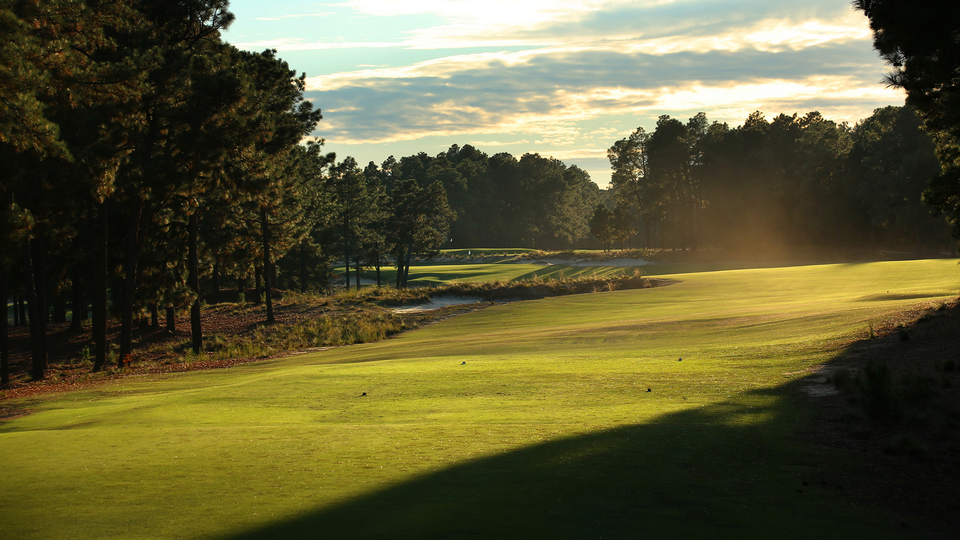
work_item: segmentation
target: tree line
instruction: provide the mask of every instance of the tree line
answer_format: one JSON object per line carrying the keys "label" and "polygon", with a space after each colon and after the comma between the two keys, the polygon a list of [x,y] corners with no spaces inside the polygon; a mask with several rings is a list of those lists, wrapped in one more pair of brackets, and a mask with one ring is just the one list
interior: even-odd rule
{"label": "tree line", "polygon": [[[261,229],[262,253],[248,247],[233,264],[250,266],[262,254],[262,273],[270,275],[270,241],[284,242],[281,229],[270,235],[271,220],[278,222],[296,183],[308,168],[327,159],[319,153],[320,142],[300,145],[322,116],[303,96],[305,76],[298,76],[272,51],[250,54],[224,43],[219,34],[234,20],[225,0],[182,0],[178,2],[55,1],[4,3],[0,18],[4,36],[0,50],[0,95],[4,103],[0,119],[0,157],[2,180],[2,298],[7,299],[9,286],[22,293],[18,308],[26,304],[30,328],[34,378],[42,378],[47,356],[45,337],[51,302],[57,319],[62,315],[66,290],[71,287],[76,323],[80,324],[90,297],[96,370],[105,365],[109,292],[121,323],[119,356],[130,354],[135,306],[142,302],[167,309],[168,319],[175,305],[191,298],[194,349],[198,349],[201,337],[198,289],[201,243],[214,252],[230,251],[238,242],[224,231]],[[7,379],[6,317],[3,317],[3,379]]]}
{"label": "tree line", "polygon": [[613,171],[611,184],[615,209],[598,208],[593,219],[607,243],[638,232],[644,246],[690,249],[708,246],[751,251],[780,247],[812,246],[846,248],[866,246],[876,249],[931,251],[951,245],[949,225],[931,216],[921,197],[930,179],[942,171],[933,139],[922,128],[922,123],[912,107],[882,107],[853,127],[826,119],[814,111],[801,116],[781,114],[768,121],[759,111],[750,115],[740,127],[732,128],[724,123],[710,122],[702,112],[685,122],[661,115],[652,134],[641,127],[607,150]]}
{"label": "tree line", "polygon": [[392,156],[379,165],[372,162],[363,170],[368,177],[376,178],[388,188],[405,179],[414,178],[441,185],[457,218],[451,224],[448,245],[458,247],[528,247],[561,250],[589,237],[589,219],[600,196],[600,189],[591,179],[588,173],[575,165],[568,166],[558,159],[530,153],[517,157],[504,152],[489,156],[470,145],[452,145],[448,150],[431,157],[424,152],[396,159]]}
{"label": "tree line", "polygon": [[[230,46],[219,35],[234,19],[225,0],[184,0],[160,5],[146,1],[66,1],[7,3],[0,14],[4,38],[0,46],[0,197],[0,298],[14,298],[14,324],[30,324],[32,378],[45,376],[47,323],[65,321],[70,310],[72,330],[81,331],[89,313],[95,371],[104,368],[108,353],[107,322],[120,320],[117,354],[121,365],[131,352],[135,320],[148,314],[152,326],[175,331],[178,314],[189,307],[192,349],[198,353],[203,345],[202,296],[230,285],[265,307],[267,323],[274,321],[273,297],[277,288],[307,290],[327,287],[333,259],[344,263],[346,285],[358,284],[361,269],[375,268],[379,284],[381,264],[396,265],[396,287],[406,287],[412,257],[436,253],[441,244],[563,246],[587,236],[586,220],[599,191],[583,170],[535,154],[487,156],[471,147],[454,146],[433,158],[423,153],[361,168],[351,157],[337,163],[335,154],[322,152],[323,141],[307,138],[323,116],[303,95],[306,81],[271,50],[253,54]],[[0,321],[2,383],[8,382],[7,314]]]}
{"label": "tree line", "polygon": [[[398,159],[391,155],[379,165],[372,161],[363,168],[351,157],[329,168],[324,180],[327,222],[312,229],[310,247],[302,252],[311,262],[304,267],[320,268],[333,257],[345,265],[346,286],[358,285],[362,269],[374,269],[380,286],[381,266],[386,262],[397,268],[395,287],[406,287],[412,257],[438,255],[440,247],[535,247],[547,249],[566,249],[589,239],[589,218],[602,193],[585,171],[552,158],[529,153],[517,158],[506,152],[489,156],[470,145],[454,145],[433,157],[423,152]],[[299,280],[300,250],[296,248],[277,264],[284,270],[280,283],[288,288],[322,288],[326,282]]]}
{"label": "tree line", "polygon": [[[266,305],[266,322],[273,322],[273,296],[280,273],[301,287],[328,281],[328,254],[340,241],[348,255],[358,225],[351,206],[360,202],[357,193],[368,185],[356,181],[353,161],[336,164],[334,155],[322,153],[323,140],[307,138],[323,116],[304,96],[305,76],[296,74],[272,49],[259,53],[241,51],[222,41],[220,34],[234,20],[225,0],[5,2],[0,11],[0,299],[14,298],[14,324],[30,324],[32,378],[43,378],[47,363],[47,323],[65,321],[69,305],[73,331],[82,329],[89,313],[95,371],[103,368],[108,354],[107,323],[113,317],[121,324],[116,353],[122,366],[132,349],[134,321],[147,312],[156,328],[162,316],[172,332],[179,312],[189,307],[192,348],[202,350],[201,301],[203,291],[215,291],[228,281]],[[362,217],[390,224],[391,234],[380,239],[385,255],[435,248],[422,229],[433,227],[435,236],[446,237],[446,221],[453,217],[439,184],[421,189],[413,177],[396,186],[389,195],[373,185],[359,196],[376,200],[381,213]],[[0,319],[0,380],[10,381],[7,310]]]}

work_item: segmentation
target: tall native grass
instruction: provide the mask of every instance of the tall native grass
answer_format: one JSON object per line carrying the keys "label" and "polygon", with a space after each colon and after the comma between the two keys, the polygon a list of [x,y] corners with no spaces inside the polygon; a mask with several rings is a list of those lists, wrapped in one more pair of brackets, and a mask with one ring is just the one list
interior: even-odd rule
{"label": "tall native grass", "polygon": [[280,353],[295,350],[339,346],[380,341],[405,329],[405,323],[397,316],[388,312],[364,310],[304,318],[291,323],[257,327],[253,332],[239,336],[212,335],[204,339],[204,348],[213,359],[248,358],[266,357]]}
{"label": "tall native grass", "polygon": [[622,275],[604,276],[595,273],[581,273],[574,275],[565,275],[562,269],[557,275],[537,273],[523,279],[513,280],[502,279],[489,281],[464,281],[456,280],[446,283],[419,286],[407,289],[397,289],[389,287],[369,287],[340,291],[327,299],[334,305],[378,305],[387,307],[429,302],[433,297],[446,296],[463,296],[478,297],[488,300],[523,299],[626,289],[646,288],[652,286],[640,268],[626,269]]}

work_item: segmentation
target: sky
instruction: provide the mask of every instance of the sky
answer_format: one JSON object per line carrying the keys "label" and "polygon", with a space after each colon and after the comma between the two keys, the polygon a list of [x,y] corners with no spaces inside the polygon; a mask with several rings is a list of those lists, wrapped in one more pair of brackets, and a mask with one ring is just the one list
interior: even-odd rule
{"label": "sky", "polygon": [[355,0],[326,1],[284,0],[232,0],[230,8],[237,18],[223,38],[239,48],[256,52],[271,48],[295,70],[307,74],[307,98],[324,113],[313,136],[325,139],[326,151],[336,152],[338,160],[352,155],[360,165],[424,152],[434,156],[453,145],[473,145],[485,153],[538,153],[587,170],[596,183],[605,188],[611,175],[605,150],[640,126],[652,132],[661,114],[685,120],[703,111],[709,120],[740,126],[752,111],[762,111],[769,120],[778,115],[819,111],[825,118],[854,125],[880,107],[903,104],[904,94],[883,84],[886,68],[873,49],[867,18],[846,0]]}

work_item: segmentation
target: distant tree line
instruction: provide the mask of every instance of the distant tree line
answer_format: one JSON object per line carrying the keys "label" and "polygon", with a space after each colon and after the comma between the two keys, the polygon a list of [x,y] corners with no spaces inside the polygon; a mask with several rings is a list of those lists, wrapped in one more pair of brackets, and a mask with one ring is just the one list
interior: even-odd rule
{"label": "distant tree line", "polygon": [[451,224],[447,247],[527,247],[549,249],[568,248],[589,237],[589,221],[600,195],[600,189],[590,178],[588,173],[576,166],[568,166],[556,159],[528,153],[517,158],[506,152],[490,156],[469,145],[454,145],[435,156],[421,153],[396,159],[392,156],[379,165],[372,162],[363,170],[368,177],[375,178],[389,190],[403,181],[416,178],[429,184],[438,183],[443,187],[450,205],[458,218]]}
{"label": "distant tree line", "polygon": [[[621,230],[640,232],[638,242],[647,247],[691,249],[710,247],[755,251],[763,248],[809,246],[845,248],[856,247],[916,251],[939,249],[952,245],[947,223],[931,216],[921,197],[930,180],[942,171],[933,140],[921,127],[921,121],[911,107],[885,107],[853,127],[825,119],[815,111],[802,116],[781,114],[769,121],[760,113],[752,113],[740,127],[731,128],[725,123],[709,122],[703,112],[684,122],[662,115],[652,133],[639,128],[607,151],[613,171],[611,184],[616,208],[621,214],[632,212],[634,220],[621,220]],[[593,220],[613,223],[612,211],[598,208]]]}

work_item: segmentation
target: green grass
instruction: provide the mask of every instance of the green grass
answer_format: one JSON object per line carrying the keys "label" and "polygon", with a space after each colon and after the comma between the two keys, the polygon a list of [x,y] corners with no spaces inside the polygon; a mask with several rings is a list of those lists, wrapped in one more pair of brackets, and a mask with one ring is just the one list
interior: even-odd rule
{"label": "green grass", "polygon": [[[502,263],[468,264],[434,264],[412,265],[409,279],[410,285],[439,285],[457,281],[466,282],[513,281],[532,280],[538,278],[549,278],[556,279],[585,276],[610,277],[633,274],[634,267],[590,266],[574,266],[562,264],[554,265],[546,265],[500,262]],[[393,285],[396,280],[396,269],[384,268],[381,273],[383,285]],[[375,272],[364,271],[363,278],[375,279]],[[337,270],[342,272],[342,267]]]}
{"label": "green grass", "polygon": [[[939,301],[957,295],[957,262],[939,260],[675,274],[680,283],[667,287],[555,298],[495,306],[383,342],[212,371],[129,379],[90,390],[13,403],[33,412],[0,424],[0,458],[4,464],[0,516],[5,538],[615,538],[662,537],[903,538],[899,515],[851,495],[854,483],[870,493],[886,485],[852,456],[806,442],[794,434],[808,424],[809,406],[798,390],[805,369],[831,359],[844,341],[867,334],[869,325],[921,301]],[[484,266],[471,279],[494,271]]]}
{"label": "green grass", "polygon": [[473,248],[469,249],[449,249],[440,251],[442,254],[448,256],[457,256],[462,257],[467,256],[471,256],[475,257],[480,256],[514,256],[519,254],[535,252],[538,250],[528,248]]}

